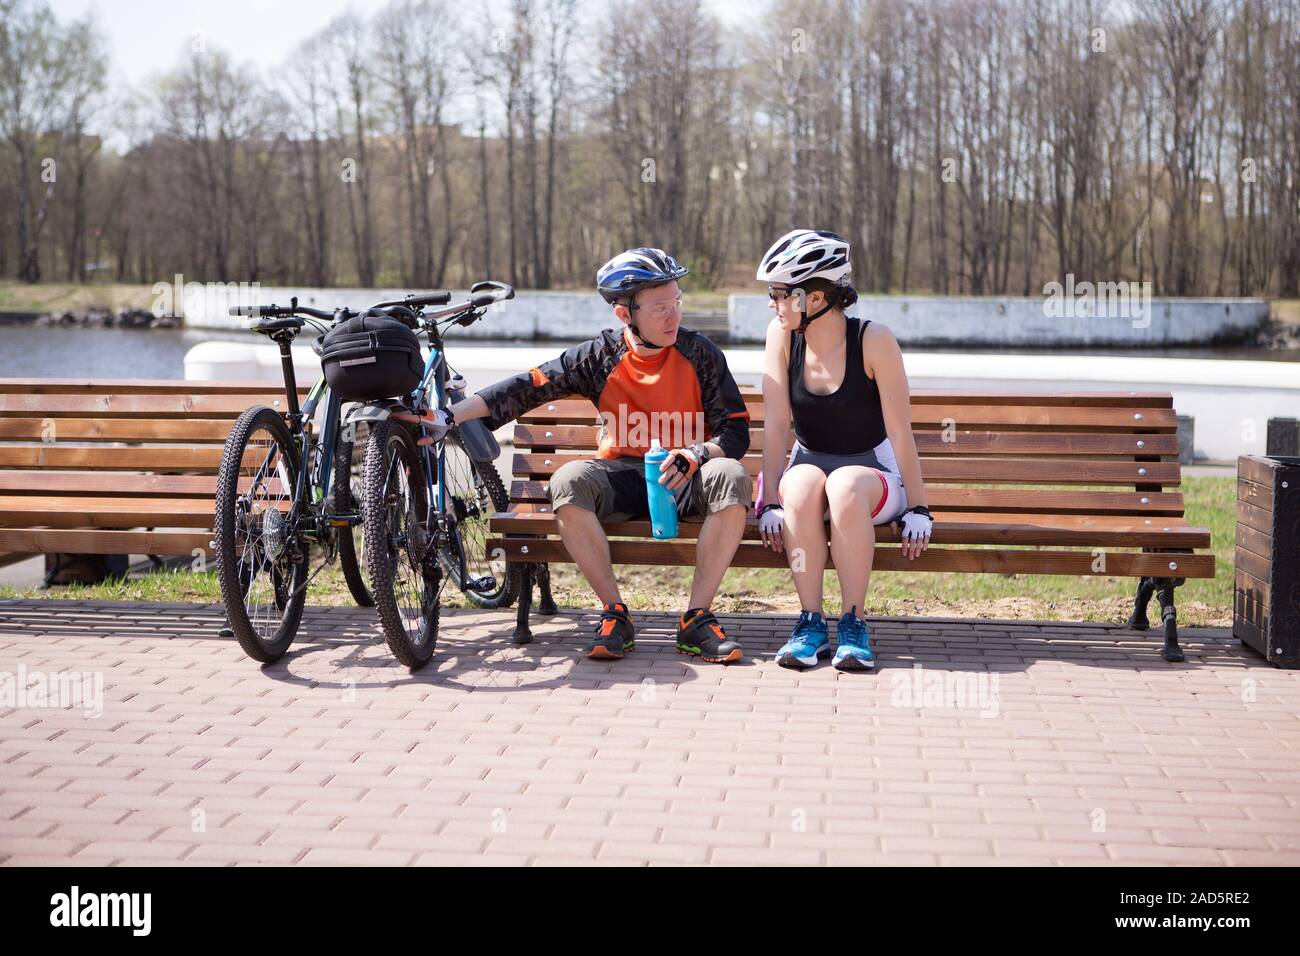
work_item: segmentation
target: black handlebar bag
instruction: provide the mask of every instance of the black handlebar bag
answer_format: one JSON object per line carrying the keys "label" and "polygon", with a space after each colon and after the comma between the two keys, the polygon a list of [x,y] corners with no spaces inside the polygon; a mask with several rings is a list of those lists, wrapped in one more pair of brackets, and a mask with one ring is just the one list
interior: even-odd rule
{"label": "black handlebar bag", "polygon": [[323,336],[321,354],[323,371],[329,385],[343,401],[369,401],[407,394],[420,384],[424,363],[417,334],[400,321],[383,316],[362,315],[338,324]]}

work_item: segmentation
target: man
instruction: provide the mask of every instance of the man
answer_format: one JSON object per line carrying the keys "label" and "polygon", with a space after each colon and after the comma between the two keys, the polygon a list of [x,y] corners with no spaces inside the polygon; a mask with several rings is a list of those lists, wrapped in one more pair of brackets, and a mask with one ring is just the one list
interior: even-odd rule
{"label": "man", "polygon": [[728,663],[744,658],[739,643],[729,639],[709,607],[742,538],[751,497],[751,480],[740,461],[749,447],[749,414],[720,349],[703,335],[680,327],[682,298],[678,282],[689,271],[660,249],[637,247],[612,258],[597,273],[597,288],[621,323],[536,368],[497,382],[434,416],[432,433],[438,438],[450,422],[485,417],[493,430],[546,402],[573,392],[593,401],[604,422],[596,458],[570,462],[554,472],[548,490],[563,542],[603,606],[600,621],[586,652],[591,658],[618,659],[635,646],[635,626],[619,591],[602,522],[627,521],[649,516],[643,457],[654,439],[671,452],[661,467],[659,482],[677,493],[679,513],[703,516],[690,602],[677,627],[677,649],[709,662]]}

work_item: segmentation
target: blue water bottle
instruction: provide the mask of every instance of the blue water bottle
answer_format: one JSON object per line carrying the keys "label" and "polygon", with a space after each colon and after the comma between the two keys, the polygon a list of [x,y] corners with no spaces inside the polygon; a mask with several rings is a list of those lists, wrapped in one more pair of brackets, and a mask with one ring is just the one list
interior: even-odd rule
{"label": "blue water bottle", "polygon": [[659,539],[671,539],[676,537],[678,528],[676,499],[673,492],[659,482],[661,475],[660,466],[669,456],[668,452],[662,448],[658,439],[653,439],[650,449],[644,457],[647,492],[653,537]]}

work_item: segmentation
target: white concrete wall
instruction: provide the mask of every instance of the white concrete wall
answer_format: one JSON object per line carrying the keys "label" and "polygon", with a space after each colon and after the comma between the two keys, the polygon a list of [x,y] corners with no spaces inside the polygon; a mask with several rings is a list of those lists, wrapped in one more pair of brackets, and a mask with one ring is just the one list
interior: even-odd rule
{"label": "white concrete wall", "polygon": [[[1077,345],[1151,347],[1206,344],[1220,338],[1239,339],[1268,319],[1268,302],[1255,299],[1194,299],[1135,301],[1126,314],[1053,317],[1042,296],[1025,298],[908,296],[864,296],[858,303],[855,313],[889,325],[903,345],[952,346],[974,345],[1045,347]],[[481,321],[454,334],[474,338],[519,339],[583,339],[616,322],[608,306],[593,292],[521,291],[514,300],[495,304]],[[355,309],[425,290],[393,289],[327,289],[263,286],[229,295],[218,289],[211,294],[186,295],[184,320],[187,327],[243,331],[249,320],[227,315],[229,305],[286,304],[296,295],[301,304],[324,310],[342,306]],[[728,325],[732,343],[762,343],[772,314],[764,295],[730,295]],[[1084,305],[1066,298],[1064,307],[1078,312]],[[453,290],[453,302],[469,297],[465,290]]]}
{"label": "white concrete wall", "polygon": [[[1239,338],[1266,321],[1269,313],[1268,301],[1253,299],[1205,299],[1151,300],[1148,315],[1132,309],[1127,317],[1088,315],[1052,317],[1043,297],[1024,298],[908,296],[862,296],[852,313],[888,325],[900,343],[940,347],[969,345],[1047,347],[1075,345],[1155,347],[1179,344],[1206,344],[1219,337]],[[729,297],[729,331],[732,342],[763,342],[772,314],[766,295],[733,295]]]}
{"label": "white concrete wall", "polygon": [[[467,328],[456,328],[454,335],[476,338],[516,338],[528,340],[536,338],[585,338],[616,322],[608,305],[594,292],[528,292],[518,292],[516,298],[490,306],[484,318]],[[387,289],[328,289],[262,286],[253,293],[246,291],[238,297],[215,295],[189,298],[186,302],[184,320],[186,327],[240,331],[248,328],[250,319],[228,315],[230,305],[288,305],[292,297],[297,296],[300,305],[326,310],[342,307],[357,310],[382,301],[401,300],[406,296],[435,290]],[[468,300],[468,290],[450,290],[453,303]]]}

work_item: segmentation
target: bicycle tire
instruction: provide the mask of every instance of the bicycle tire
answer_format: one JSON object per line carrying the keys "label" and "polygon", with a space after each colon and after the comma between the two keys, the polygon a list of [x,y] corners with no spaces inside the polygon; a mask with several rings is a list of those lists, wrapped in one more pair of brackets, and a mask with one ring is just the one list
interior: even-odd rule
{"label": "bicycle tire", "polygon": [[[418,523],[413,536],[409,516],[425,514],[427,497],[420,453],[408,430],[388,420],[372,424],[362,471],[364,488],[362,511],[370,584],[383,632],[396,659],[415,671],[427,664],[435,652],[439,619],[438,604],[440,572],[430,568],[421,551]],[[412,585],[419,587],[418,625],[413,636],[410,632],[408,612],[404,611],[400,598],[410,598]],[[396,459],[391,477],[397,489],[390,482],[390,450]],[[404,474],[406,491],[401,487]],[[393,507],[400,504],[401,514]]]}
{"label": "bicycle tire", "polygon": [[[229,626],[247,656],[266,664],[284,655],[296,635],[306,598],[305,578],[308,562],[279,561],[265,566],[265,517],[260,519],[261,529],[251,545],[253,554],[249,555],[249,521],[241,519],[239,484],[250,439],[260,430],[266,430],[278,446],[286,467],[279,480],[290,484],[283,502],[291,510],[293,489],[300,465],[296,446],[280,413],[261,405],[244,411],[235,422],[225,444],[217,478],[214,530],[218,580]],[[256,607],[251,619],[247,604],[260,572],[270,578],[271,596],[280,618],[272,631],[269,614],[264,626]],[[264,553],[256,553],[259,541]],[[291,570],[286,579],[284,564]]]}
{"label": "bicycle tire", "polygon": [[[359,607],[374,607],[374,597],[364,578],[362,565],[358,555],[356,535],[364,532],[360,525],[336,528],[338,552],[341,570],[350,594]],[[335,455],[332,481],[335,512],[348,512],[356,510],[357,504],[351,488],[351,470],[354,442],[344,438],[340,428],[339,446]]]}

